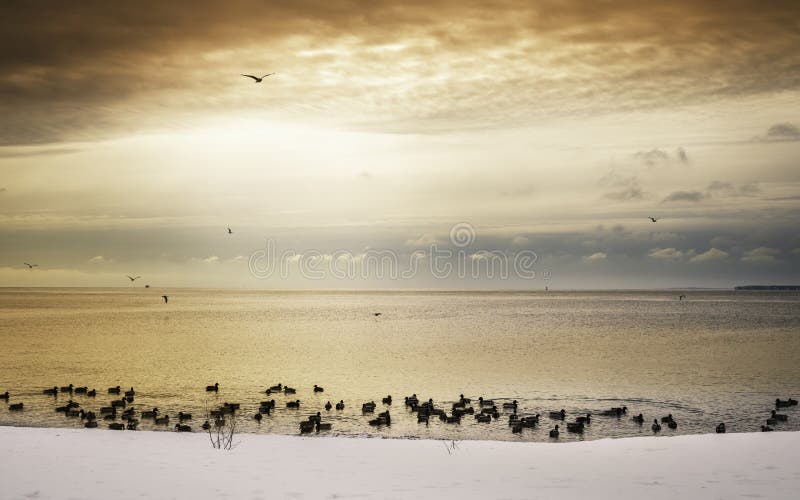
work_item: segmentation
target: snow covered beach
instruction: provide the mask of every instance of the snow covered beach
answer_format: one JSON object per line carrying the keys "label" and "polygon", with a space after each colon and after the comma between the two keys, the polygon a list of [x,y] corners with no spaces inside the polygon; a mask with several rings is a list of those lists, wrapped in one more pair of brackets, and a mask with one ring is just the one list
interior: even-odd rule
{"label": "snow covered beach", "polygon": [[199,433],[133,432],[42,428],[0,427],[0,499],[50,498],[104,499],[109,498],[392,498],[646,498],[796,498],[800,487],[800,432],[786,432],[610,439],[576,443],[521,443],[490,441],[462,441],[449,451],[443,441],[238,434],[235,449],[228,451],[213,450],[206,435]]}

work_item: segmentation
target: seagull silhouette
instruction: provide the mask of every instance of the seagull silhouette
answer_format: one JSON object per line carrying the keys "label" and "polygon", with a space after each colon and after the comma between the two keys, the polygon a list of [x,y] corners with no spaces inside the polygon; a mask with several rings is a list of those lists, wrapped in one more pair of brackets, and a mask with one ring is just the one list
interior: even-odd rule
{"label": "seagull silhouette", "polygon": [[263,79],[267,77],[276,74],[274,73],[270,73],[260,77],[252,76],[254,75],[242,74],[241,76],[252,78],[255,82],[253,83],[261,83]]}
{"label": "seagull silhouette", "polygon": [[656,221],[662,220],[660,218],[648,217],[653,223],[658,222]]}
{"label": "seagull silhouette", "polygon": [[132,282],[141,277],[142,276],[137,276],[133,277],[128,275],[127,277],[132,281]]}
{"label": "seagull silhouette", "polygon": [[165,304],[168,303],[168,297],[169,296],[165,295],[160,296],[164,299]]}
{"label": "seagull silhouette", "polygon": [[30,269],[35,268],[33,267],[38,267],[38,264],[32,264],[25,262],[24,264]]}
{"label": "seagull silhouette", "polygon": [[229,226],[227,229],[228,234],[233,234],[233,232]]}

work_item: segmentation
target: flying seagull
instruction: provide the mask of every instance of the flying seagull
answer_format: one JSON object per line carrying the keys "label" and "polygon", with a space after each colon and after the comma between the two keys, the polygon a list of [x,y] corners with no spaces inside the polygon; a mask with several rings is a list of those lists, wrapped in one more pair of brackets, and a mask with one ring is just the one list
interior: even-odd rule
{"label": "flying seagull", "polygon": [[653,223],[657,222],[658,221],[662,219],[660,218],[648,217]]}
{"label": "flying seagull", "polygon": [[141,277],[142,276],[137,276],[133,277],[128,275],[127,277],[132,281],[132,282]]}
{"label": "flying seagull", "polygon": [[33,267],[38,267],[38,264],[32,264],[25,262],[24,264],[30,269],[35,268]]}
{"label": "flying seagull", "polygon": [[233,232],[231,228],[229,226],[227,229],[228,234],[233,234]]}
{"label": "flying seagull", "polygon": [[258,77],[251,75],[245,74],[240,75],[242,76],[252,78],[255,82],[253,83],[261,83],[263,79],[267,77],[276,74],[274,73],[270,73],[268,74],[261,76],[263,77]]}
{"label": "flying seagull", "polygon": [[375,312],[373,313],[372,313],[374,317],[378,317],[382,315],[382,313],[380,312]]}
{"label": "flying seagull", "polygon": [[160,296],[164,299],[165,304],[168,303],[168,297],[169,296],[165,295]]}

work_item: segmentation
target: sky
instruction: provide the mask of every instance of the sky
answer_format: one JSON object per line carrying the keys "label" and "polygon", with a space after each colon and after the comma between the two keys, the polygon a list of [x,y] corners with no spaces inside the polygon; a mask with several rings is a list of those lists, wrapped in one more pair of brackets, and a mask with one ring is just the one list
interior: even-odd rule
{"label": "sky", "polygon": [[[728,287],[750,284],[800,284],[800,6],[797,1],[445,1],[403,2],[256,1],[200,2],[5,1],[0,9],[0,286],[114,286],[276,288],[421,288],[514,289]],[[274,73],[259,83],[240,75]]]}

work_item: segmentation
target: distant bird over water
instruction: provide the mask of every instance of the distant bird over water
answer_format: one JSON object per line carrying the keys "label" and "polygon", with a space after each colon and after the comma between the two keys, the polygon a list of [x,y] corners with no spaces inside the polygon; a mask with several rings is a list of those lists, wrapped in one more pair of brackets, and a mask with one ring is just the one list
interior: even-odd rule
{"label": "distant bird over water", "polygon": [[682,294],[680,295],[679,296],[679,301],[683,301],[686,297],[686,295]]}
{"label": "distant bird over water", "polygon": [[241,76],[252,78],[255,82],[253,83],[261,83],[263,79],[267,77],[276,74],[274,73],[270,73],[264,75],[260,77],[252,76],[254,75],[242,74]]}
{"label": "distant bird over water", "polygon": [[654,223],[660,220],[663,220],[660,218],[648,217],[651,221],[652,222]]}
{"label": "distant bird over water", "polygon": [[231,228],[229,226],[227,229],[227,233],[229,234],[233,234],[233,232]]}
{"label": "distant bird over water", "polygon": [[24,264],[29,268],[27,269],[31,269],[35,267],[38,267],[38,264],[32,264],[25,262]]}
{"label": "distant bird over water", "polygon": [[164,299],[165,304],[168,303],[168,297],[169,296],[165,295],[160,296]]}
{"label": "distant bird over water", "polygon": [[374,317],[378,317],[382,315],[382,313],[380,312],[375,312],[373,313],[372,313]]}
{"label": "distant bird over water", "polygon": [[134,281],[137,279],[138,279],[142,276],[137,276],[133,277],[128,275],[129,276],[127,276],[129,280],[133,282]]}

